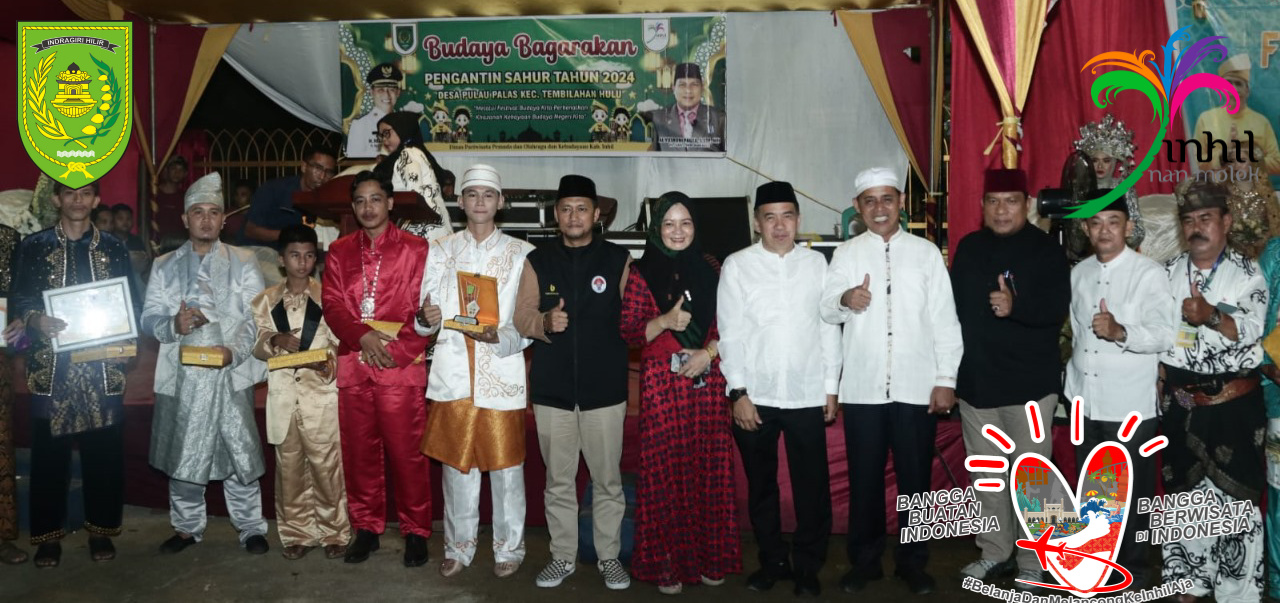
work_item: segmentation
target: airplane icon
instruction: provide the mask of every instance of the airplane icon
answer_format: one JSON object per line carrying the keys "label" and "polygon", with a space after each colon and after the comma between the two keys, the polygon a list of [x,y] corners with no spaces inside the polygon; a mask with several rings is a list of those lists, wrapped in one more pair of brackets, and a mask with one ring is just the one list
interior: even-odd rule
{"label": "airplane icon", "polygon": [[1060,543],[1057,545],[1050,545],[1048,542],[1053,533],[1055,528],[1050,525],[1040,538],[1033,540],[1019,539],[1016,544],[1019,547],[1035,551],[1042,570],[1048,570],[1049,566],[1047,562],[1047,554],[1053,552],[1063,554],[1067,553],[1065,543]]}

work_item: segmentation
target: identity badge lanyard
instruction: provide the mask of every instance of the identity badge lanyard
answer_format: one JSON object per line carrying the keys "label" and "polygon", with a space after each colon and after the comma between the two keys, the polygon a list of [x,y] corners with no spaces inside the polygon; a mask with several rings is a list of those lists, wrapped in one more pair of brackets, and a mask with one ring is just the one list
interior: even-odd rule
{"label": "identity badge lanyard", "polygon": [[[1196,342],[1198,335],[1198,327],[1191,325],[1183,320],[1179,328],[1176,340],[1176,343],[1179,348],[1188,349],[1195,347]],[[1225,255],[1225,248],[1215,261],[1208,276],[1204,280],[1203,285],[1200,289],[1202,293],[1209,288]],[[1192,275],[1192,261],[1188,257],[1187,264],[1187,280],[1190,287],[1197,287]]]}

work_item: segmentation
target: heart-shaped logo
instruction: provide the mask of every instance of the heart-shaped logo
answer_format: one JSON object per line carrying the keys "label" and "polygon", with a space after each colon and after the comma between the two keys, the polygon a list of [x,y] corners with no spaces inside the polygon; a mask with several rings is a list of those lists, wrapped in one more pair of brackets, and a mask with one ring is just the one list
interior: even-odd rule
{"label": "heart-shaped logo", "polygon": [[[1132,576],[1115,562],[1120,546],[1130,506],[1131,484],[1131,459],[1126,449],[1115,442],[1103,442],[1091,452],[1082,467],[1076,490],[1071,493],[1066,481],[1053,463],[1039,454],[1030,453],[1019,456],[1013,466],[1011,496],[1028,540],[1020,540],[1018,546],[1036,551],[1042,565],[1061,585],[1039,584],[1051,588],[1068,590],[1080,597],[1126,588]],[[1120,585],[1102,586],[1113,568],[1121,571],[1126,579]]]}

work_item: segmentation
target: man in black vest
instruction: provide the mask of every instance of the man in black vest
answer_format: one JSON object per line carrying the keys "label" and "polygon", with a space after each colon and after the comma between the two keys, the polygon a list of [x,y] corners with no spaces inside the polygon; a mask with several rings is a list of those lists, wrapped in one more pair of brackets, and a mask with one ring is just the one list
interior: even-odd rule
{"label": "man in black vest", "polygon": [[592,514],[599,571],[609,589],[626,589],[630,584],[629,576],[619,560],[620,528],[625,509],[620,470],[628,381],[628,349],[619,332],[622,301],[630,263],[629,253],[621,247],[593,236],[593,225],[600,218],[594,182],[584,176],[568,175],[561,178],[555,210],[561,238],[529,253],[519,289],[515,323],[522,336],[534,339],[530,386],[541,452],[546,466],[545,508],[551,539],[551,560],[535,579],[539,587],[555,587],[575,571],[578,537],[578,517],[576,479],[580,453],[584,456],[594,485]]}

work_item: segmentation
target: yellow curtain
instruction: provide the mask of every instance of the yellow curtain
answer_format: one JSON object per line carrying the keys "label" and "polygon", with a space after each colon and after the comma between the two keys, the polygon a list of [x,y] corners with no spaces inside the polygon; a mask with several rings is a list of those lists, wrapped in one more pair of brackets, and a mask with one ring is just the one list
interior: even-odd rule
{"label": "yellow curtain", "polygon": [[225,25],[210,28],[206,31],[197,55],[178,122],[167,147],[157,163],[157,167],[165,163],[176,146],[185,126],[204,91],[214,71],[239,28],[239,25]]}
{"label": "yellow curtain", "polygon": [[843,11],[837,14],[858,56],[863,67],[899,141],[906,153],[912,168],[923,183],[930,182],[929,175],[924,173],[912,147],[909,143],[895,104],[880,53],[872,22],[872,13]]}
{"label": "yellow curtain", "polygon": [[159,210],[156,199],[160,167],[164,165],[177,145],[179,139],[213,72],[239,28],[236,24],[208,28],[203,36],[195,61],[178,121],[170,139],[161,154],[156,155],[150,146],[146,128],[151,124],[145,124],[136,110],[134,114],[136,139],[140,146],[150,176],[149,181],[151,228],[152,233],[159,231],[155,216]]}
{"label": "yellow curtain", "polygon": [[[1016,168],[1018,164],[1018,125],[1033,72],[1049,0],[987,0],[982,2],[983,8],[979,9],[979,0],[953,0],[961,13],[999,99],[1002,116],[999,133],[988,149],[989,153],[997,140],[1002,141],[1002,162],[1005,168]],[[1015,21],[1015,37],[1014,42],[1015,72],[1011,77],[1015,84],[1015,90],[1008,90],[1003,76],[995,60],[991,40],[986,31],[981,15],[985,11],[1008,11]]]}

